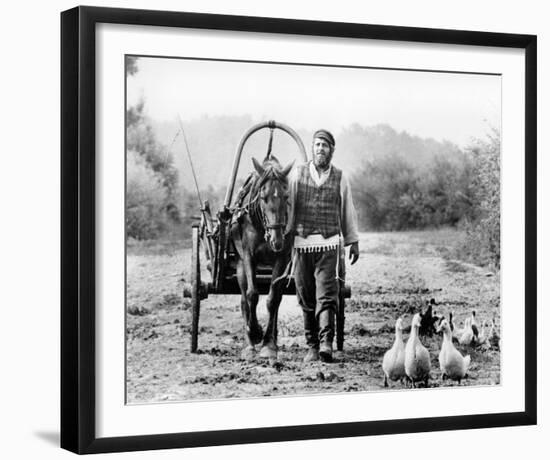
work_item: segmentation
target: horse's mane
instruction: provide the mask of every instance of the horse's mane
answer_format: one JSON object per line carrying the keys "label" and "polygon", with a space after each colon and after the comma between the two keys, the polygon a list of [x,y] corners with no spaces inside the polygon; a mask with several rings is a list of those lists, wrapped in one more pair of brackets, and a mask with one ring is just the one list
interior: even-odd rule
{"label": "horse's mane", "polygon": [[267,181],[271,180],[275,180],[285,185],[288,184],[288,179],[283,173],[283,168],[279,161],[275,156],[269,155],[263,162],[262,167],[264,168],[264,172],[261,176],[256,172],[256,179],[254,184],[252,190],[257,192],[260,187],[264,185]]}

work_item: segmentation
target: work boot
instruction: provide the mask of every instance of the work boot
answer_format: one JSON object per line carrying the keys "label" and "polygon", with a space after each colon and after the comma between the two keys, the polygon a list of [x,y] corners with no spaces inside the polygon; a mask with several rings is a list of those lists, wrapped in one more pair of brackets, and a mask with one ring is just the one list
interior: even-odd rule
{"label": "work boot", "polygon": [[303,360],[304,363],[307,363],[319,361],[319,348],[317,347],[310,347]]}
{"label": "work boot", "polygon": [[334,336],[335,315],[333,310],[325,309],[319,315],[319,338],[320,344],[319,353],[321,361],[326,362],[332,362],[333,356],[333,351],[332,344]]}
{"label": "work boot", "polygon": [[317,324],[314,312],[309,312],[303,311],[304,324],[304,328],[306,343],[308,347],[308,351],[304,358],[305,363],[319,360],[319,344],[317,328]]}
{"label": "work boot", "polygon": [[319,356],[322,362],[326,362],[329,363],[333,361],[333,352],[332,343],[330,342],[324,342],[320,343]]}

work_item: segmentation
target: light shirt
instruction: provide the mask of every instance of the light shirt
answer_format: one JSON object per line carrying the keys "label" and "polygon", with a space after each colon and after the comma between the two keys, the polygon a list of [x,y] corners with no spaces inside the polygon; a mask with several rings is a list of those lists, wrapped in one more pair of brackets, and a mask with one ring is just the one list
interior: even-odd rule
{"label": "light shirt", "polygon": [[332,169],[332,164],[330,164],[328,168],[324,171],[323,171],[319,174],[313,162],[309,162],[309,169],[310,175],[313,180],[318,187],[322,186],[325,183],[329,176]]}

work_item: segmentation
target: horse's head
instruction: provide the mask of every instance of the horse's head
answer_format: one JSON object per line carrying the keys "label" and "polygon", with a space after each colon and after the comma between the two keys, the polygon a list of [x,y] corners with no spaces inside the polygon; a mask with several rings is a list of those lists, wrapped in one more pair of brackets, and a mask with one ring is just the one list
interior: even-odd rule
{"label": "horse's head", "polygon": [[258,200],[266,241],[274,252],[280,252],[284,247],[284,234],[287,222],[288,206],[288,181],[287,177],[292,168],[292,163],[283,168],[275,157],[268,155],[261,165],[254,157],[252,160],[255,168],[259,176],[256,190],[258,194]]}

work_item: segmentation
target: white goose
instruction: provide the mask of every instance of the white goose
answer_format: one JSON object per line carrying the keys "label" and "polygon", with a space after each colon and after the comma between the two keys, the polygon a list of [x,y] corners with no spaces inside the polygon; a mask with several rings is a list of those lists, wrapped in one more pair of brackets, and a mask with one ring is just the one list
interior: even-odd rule
{"label": "white goose", "polygon": [[475,317],[475,310],[471,315],[466,318],[464,322],[464,328],[459,333],[459,343],[462,345],[475,345],[478,338],[479,332],[476,322]]}
{"label": "white goose", "polygon": [[485,321],[482,326],[481,330],[475,344],[485,350],[491,349],[490,338],[493,334],[493,325],[487,321]]}
{"label": "white goose", "polygon": [[448,321],[444,318],[437,329],[443,332],[443,340],[439,357],[440,368],[444,379],[447,377],[454,380],[457,380],[460,385],[460,382],[465,376],[471,361],[470,355],[463,357],[455,347],[452,342],[452,333]]}
{"label": "white goose", "polygon": [[384,374],[384,387],[388,387],[388,379],[395,381],[402,379],[406,376],[404,367],[405,355],[405,345],[402,337],[403,325],[403,321],[401,317],[396,320],[395,327],[395,340],[392,347],[386,351],[383,358],[382,367]]}
{"label": "white goose", "polygon": [[[482,343],[481,343],[484,349],[490,349],[494,347],[500,349],[501,342],[499,334],[497,328],[498,330],[494,317],[486,326],[482,332],[481,336],[483,336],[486,340]],[[486,332],[486,328],[488,328],[488,332]]]}
{"label": "white goose", "polygon": [[411,332],[405,348],[405,370],[406,374],[412,383],[412,386],[415,387],[415,382],[424,381],[427,387],[431,365],[429,353],[419,340],[418,334],[421,320],[420,314],[418,313],[414,315],[411,326]]}

